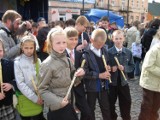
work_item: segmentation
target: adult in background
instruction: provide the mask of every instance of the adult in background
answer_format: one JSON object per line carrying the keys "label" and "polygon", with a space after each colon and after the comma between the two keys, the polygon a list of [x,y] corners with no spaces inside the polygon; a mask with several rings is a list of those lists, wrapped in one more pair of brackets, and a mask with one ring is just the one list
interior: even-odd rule
{"label": "adult in background", "polygon": [[142,46],[142,60],[144,58],[147,51],[149,50],[153,37],[156,33],[159,28],[160,24],[160,20],[159,19],[155,19],[153,20],[149,23],[150,25],[149,24],[149,29],[146,31],[145,31],[141,40]]}
{"label": "adult in background", "polygon": [[140,85],[143,89],[143,98],[141,106],[141,111],[139,116],[139,120],[158,120],[159,116],[158,111],[160,108],[160,73],[160,43],[158,43],[147,52],[143,62],[141,75],[140,80]]}
{"label": "adult in background", "polygon": [[19,28],[20,22],[21,22],[21,18],[22,18],[20,14],[13,10],[7,10],[2,17],[2,25],[0,31],[0,36],[2,39],[2,43],[3,41],[5,53],[4,58],[7,58],[13,60],[18,54],[19,56],[20,50],[20,44],[16,44],[17,42],[14,38],[13,33],[14,35]]}
{"label": "adult in background", "polygon": [[[134,43],[138,45],[138,43],[139,45],[141,41],[139,28],[140,22],[136,20],[136,21],[133,22],[133,26],[127,30],[126,39],[127,44],[127,48],[131,50],[132,48],[132,43],[136,42]],[[138,70],[138,68],[134,68],[136,69],[134,70],[130,73],[128,73],[128,77],[130,80],[134,80],[134,71],[137,70]],[[138,65],[134,66],[137,67],[137,66]]]}
{"label": "adult in background", "polygon": [[39,45],[39,52],[37,54],[38,56],[41,60],[42,61],[48,57],[48,54],[46,50],[46,41],[47,35],[50,29],[46,23],[46,21],[43,17],[39,17],[37,21],[38,25],[38,31],[37,38]]}

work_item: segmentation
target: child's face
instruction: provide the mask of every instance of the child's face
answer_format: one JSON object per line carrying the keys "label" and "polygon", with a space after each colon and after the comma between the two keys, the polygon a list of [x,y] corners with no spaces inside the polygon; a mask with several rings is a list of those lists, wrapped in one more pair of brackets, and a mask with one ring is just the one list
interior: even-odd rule
{"label": "child's face", "polygon": [[92,44],[96,49],[101,49],[104,45],[105,43],[106,42],[100,39],[96,39],[98,40],[91,40]]}
{"label": "child's face", "polygon": [[108,28],[108,26],[109,22],[107,21],[102,21],[101,24],[102,22],[102,27],[106,29]]}
{"label": "child's face", "polygon": [[78,32],[80,33],[85,31],[87,27],[87,24],[82,25],[79,23],[77,24]]}
{"label": "child's face", "polygon": [[75,48],[78,43],[78,36],[74,36],[76,37],[69,37],[67,40],[67,48],[71,50],[73,50]]}
{"label": "child's face", "polygon": [[124,35],[121,33],[113,35],[113,39],[114,45],[118,48],[122,48],[123,46],[124,39]]}
{"label": "child's face", "polygon": [[33,55],[35,47],[34,49],[34,42],[32,41],[25,41],[22,45],[22,50],[25,55],[29,57],[31,57]]}
{"label": "child's face", "polygon": [[65,50],[67,46],[66,39],[67,39],[65,35],[61,34],[62,35],[55,35],[52,41],[52,49],[57,52],[59,53],[63,53]]}
{"label": "child's face", "polygon": [[0,43],[0,59],[2,59],[4,54],[4,49],[3,51],[2,43]]}

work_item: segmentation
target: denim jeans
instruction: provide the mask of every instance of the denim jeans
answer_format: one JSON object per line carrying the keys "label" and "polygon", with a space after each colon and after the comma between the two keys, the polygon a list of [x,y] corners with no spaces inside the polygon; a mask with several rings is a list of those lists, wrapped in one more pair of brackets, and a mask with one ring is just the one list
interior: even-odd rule
{"label": "denim jeans", "polygon": [[141,59],[136,57],[133,57],[134,59],[135,68],[134,73],[135,76],[140,76],[141,72],[140,69],[140,65]]}

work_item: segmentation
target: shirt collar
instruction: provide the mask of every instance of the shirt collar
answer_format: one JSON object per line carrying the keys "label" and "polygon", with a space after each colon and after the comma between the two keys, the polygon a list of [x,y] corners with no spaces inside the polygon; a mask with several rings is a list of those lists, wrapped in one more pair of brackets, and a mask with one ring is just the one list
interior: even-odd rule
{"label": "shirt collar", "polygon": [[99,49],[95,48],[91,43],[90,47],[91,51],[92,51],[99,57],[101,57],[101,49]]}
{"label": "shirt collar", "polygon": [[122,53],[122,48],[120,48],[120,49],[115,46],[115,47],[118,53],[119,52],[121,51]]}

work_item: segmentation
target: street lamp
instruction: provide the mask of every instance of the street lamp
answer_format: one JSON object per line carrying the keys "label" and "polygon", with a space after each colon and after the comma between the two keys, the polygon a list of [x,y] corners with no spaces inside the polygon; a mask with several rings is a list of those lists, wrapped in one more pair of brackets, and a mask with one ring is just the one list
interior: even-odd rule
{"label": "street lamp", "polygon": [[127,7],[127,26],[129,22],[129,0],[128,0]]}
{"label": "street lamp", "polygon": [[110,5],[109,0],[108,1],[108,20],[109,18],[109,3]]}
{"label": "street lamp", "polygon": [[82,2],[82,13],[84,16],[84,0]]}

